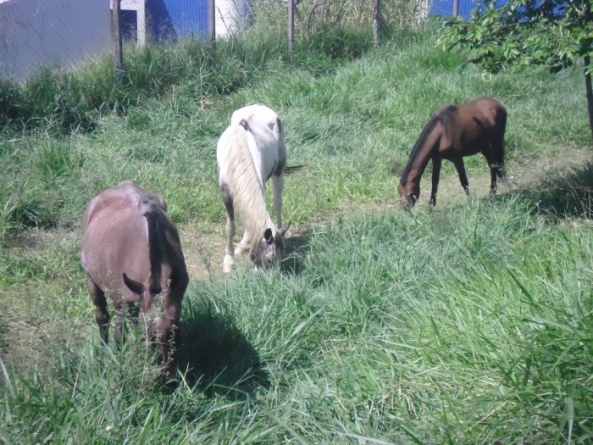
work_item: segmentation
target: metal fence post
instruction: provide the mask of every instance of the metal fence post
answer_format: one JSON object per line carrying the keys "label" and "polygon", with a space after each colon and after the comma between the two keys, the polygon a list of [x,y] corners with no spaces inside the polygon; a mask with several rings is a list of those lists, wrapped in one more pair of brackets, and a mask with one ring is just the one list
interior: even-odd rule
{"label": "metal fence post", "polygon": [[459,0],[453,0],[453,16],[458,16],[459,6]]}
{"label": "metal fence post", "polygon": [[380,29],[382,24],[381,21],[381,15],[380,10],[381,0],[374,0],[373,21],[374,45],[378,45],[380,38]]}
{"label": "metal fence post", "polygon": [[216,24],[215,26],[216,18],[216,4],[215,0],[209,0],[208,15],[208,26],[209,40],[211,49],[216,50]]}
{"label": "metal fence post", "polygon": [[294,44],[294,0],[287,0],[288,8],[288,49],[289,53],[292,53]]}
{"label": "metal fence post", "polygon": [[112,0],[111,21],[111,29],[114,48],[114,67],[117,79],[121,78],[123,71],[123,62],[122,39],[120,20],[121,0]]}

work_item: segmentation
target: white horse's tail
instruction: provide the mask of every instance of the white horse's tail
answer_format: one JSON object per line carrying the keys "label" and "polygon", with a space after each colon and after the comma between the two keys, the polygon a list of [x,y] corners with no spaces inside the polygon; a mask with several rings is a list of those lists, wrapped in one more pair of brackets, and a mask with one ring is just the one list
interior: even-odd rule
{"label": "white horse's tail", "polygon": [[263,237],[266,228],[271,228],[275,235],[276,229],[267,210],[264,195],[263,184],[258,177],[249,145],[249,138],[253,138],[247,121],[242,119],[238,124],[234,125],[228,139],[229,148],[227,152],[228,179],[233,199],[233,206],[243,221],[246,231],[253,237],[250,241],[250,252],[254,249]]}
{"label": "white horse's tail", "polygon": [[291,166],[287,166],[283,169],[283,173],[288,176],[300,170],[309,166],[309,163],[305,163],[303,164]]}

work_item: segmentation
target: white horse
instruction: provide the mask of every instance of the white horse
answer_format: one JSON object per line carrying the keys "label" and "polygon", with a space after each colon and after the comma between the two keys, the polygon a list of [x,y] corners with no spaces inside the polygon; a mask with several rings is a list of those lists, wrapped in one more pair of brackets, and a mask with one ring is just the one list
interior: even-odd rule
{"label": "white horse", "polygon": [[[231,123],[218,140],[217,157],[219,169],[219,183],[227,213],[226,237],[227,241],[223,263],[223,272],[231,272],[234,264],[233,255],[240,254],[249,249],[251,259],[256,267],[270,267],[273,263],[282,259],[285,235],[289,228],[290,223],[282,227],[282,193],[284,186],[284,174],[304,166],[286,167],[286,151],[282,125],[277,113],[262,104],[254,104],[237,110],[232,114]],[[273,204],[276,215],[276,226],[272,221],[267,209],[264,195],[265,183],[271,176],[273,185]],[[244,237],[233,251],[233,238],[235,234],[235,226],[234,215],[235,209],[244,223],[245,228]]]}

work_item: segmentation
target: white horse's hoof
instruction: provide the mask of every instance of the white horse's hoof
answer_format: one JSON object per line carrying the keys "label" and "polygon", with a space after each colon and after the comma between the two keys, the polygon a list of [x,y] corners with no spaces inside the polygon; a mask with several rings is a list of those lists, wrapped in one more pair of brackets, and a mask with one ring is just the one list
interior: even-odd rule
{"label": "white horse's hoof", "polygon": [[246,246],[240,246],[240,245],[236,247],[234,253],[236,255],[240,255],[244,253],[246,249]]}
{"label": "white horse's hoof", "polygon": [[224,273],[231,273],[233,269],[234,263],[233,257],[229,255],[225,255],[223,260],[223,264],[222,268]]}

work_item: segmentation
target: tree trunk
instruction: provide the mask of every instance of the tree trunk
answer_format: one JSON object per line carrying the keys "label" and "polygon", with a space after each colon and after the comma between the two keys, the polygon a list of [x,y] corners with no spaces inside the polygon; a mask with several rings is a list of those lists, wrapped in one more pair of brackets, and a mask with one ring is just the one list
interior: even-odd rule
{"label": "tree trunk", "polygon": [[590,66],[590,59],[589,55],[584,56],[585,70],[585,75],[586,95],[587,99],[589,120],[591,133],[592,137],[593,142],[593,94],[592,85],[591,74],[587,73],[587,70]]}

